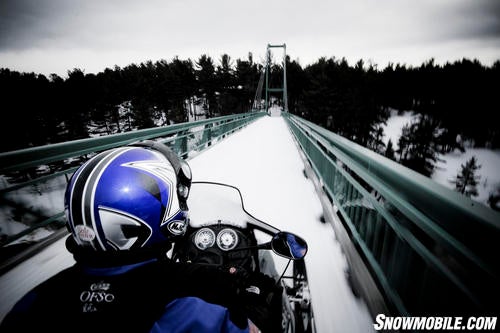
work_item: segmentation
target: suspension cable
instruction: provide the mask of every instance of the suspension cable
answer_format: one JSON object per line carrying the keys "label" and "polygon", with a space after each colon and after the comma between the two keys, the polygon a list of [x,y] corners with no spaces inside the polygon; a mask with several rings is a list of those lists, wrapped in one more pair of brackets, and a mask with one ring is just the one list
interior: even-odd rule
{"label": "suspension cable", "polygon": [[264,78],[265,71],[263,70],[262,69],[256,92],[254,99],[253,106],[254,109],[259,109],[259,111],[262,107],[262,92],[263,88]]}

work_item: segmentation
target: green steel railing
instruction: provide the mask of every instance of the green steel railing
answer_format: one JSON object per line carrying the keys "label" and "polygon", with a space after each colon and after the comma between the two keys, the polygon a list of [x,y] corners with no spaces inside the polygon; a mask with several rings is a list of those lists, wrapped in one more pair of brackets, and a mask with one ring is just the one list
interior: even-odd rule
{"label": "green steel railing", "polygon": [[266,114],[265,112],[250,112],[242,114],[232,115],[161,127],[146,129],[94,138],[84,139],[9,152],[0,154],[0,224],[2,237],[0,246],[11,244],[23,237],[23,242],[42,238],[64,225],[63,191],[70,176],[81,163],[98,152],[111,148],[125,145],[140,140],[148,139],[160,141],[169,146],[181,156],[187,159],[227,136]]}
{"label": "green steel railing", "polygon": [[389,302],[395,310],[402,314],[453,315],[498,313],[499,278],[500,230],[500,214],[453,191],[401,165],[297,116],[284,113],[287,123],[308,159],[337,213]]}

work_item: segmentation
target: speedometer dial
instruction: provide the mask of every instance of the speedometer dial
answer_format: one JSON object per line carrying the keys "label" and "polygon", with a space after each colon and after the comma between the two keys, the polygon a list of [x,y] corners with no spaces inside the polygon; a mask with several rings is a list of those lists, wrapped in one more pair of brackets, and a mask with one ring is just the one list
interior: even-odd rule
{"label": "speedometer dial", "polygon": [[231,250],[235,248],[238,242],[238,237],[235,231],[231,229],[227,228],[225,228],[218,233],[217,238],[217,244],[220,249],[226,251]]}
{"label": "speedometer dial", "polygon": [[204,250],[214,245],[215,241],[215,234],[211,229],[207,228],[202,228],[196,232],[194,239],[194,242],[197,248],[201,250]]}

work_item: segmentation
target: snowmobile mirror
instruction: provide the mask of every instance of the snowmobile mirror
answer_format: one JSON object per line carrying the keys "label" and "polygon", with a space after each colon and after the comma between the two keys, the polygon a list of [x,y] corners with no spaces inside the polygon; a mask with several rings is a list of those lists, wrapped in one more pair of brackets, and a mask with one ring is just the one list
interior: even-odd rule
{"label": "snowmobile mirror", "polygon": [[306,241],[300,237],[292,233],[288,232],[281,231],[274,235],[271,241],[271,249],[277,254],[284,257],[292,260],[296,260],[304,258],[307,252],[308,248]]}

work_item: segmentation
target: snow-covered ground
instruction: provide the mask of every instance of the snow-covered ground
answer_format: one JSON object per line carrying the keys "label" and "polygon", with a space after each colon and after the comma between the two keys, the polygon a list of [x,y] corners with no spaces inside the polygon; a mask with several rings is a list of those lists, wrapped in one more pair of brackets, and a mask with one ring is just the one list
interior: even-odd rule
{"label": "snow-covered ground", "polygon": [[[454,184],[450,181],[454,180],[461,169],[461,165],[465,165],[467,161],[473,156],[477,157],[477,161],[481,168],[477,171],[476,175],[480,177],[479,185],[477,186],[478,196],[471,199],[487,205],[488,196],[500,183],[500,150],[493,150],[482,148],[466,148],[464,153],[457,151],[445,154],[439,154],[436,168],[431,178],[438,183],[450,189],[454,189]],[[400,114],[393,111],[384,128],[384,141],[386,145],[390,138],[396,150],[398,141],[401,134],[401,130],[404,125],[412,122],[417,116],[409,110]]]}
{"label": "snow-covered ground", "polygon": [[[373,322],[366,306],[362,301],[354,296],[346,278],[347,263],[331,226],[321,222],[322,208],[312,182],[303,176],[304,165],[284,119],[278,116],[280,112],[272,112],[276,117],[264,117],[245,128],[190,159],[194,180],[216,181],[228,183],[237,186],[242,192],[247,210],[257,217],[283,230],[294,232],[301,236],[308,242],[309,250],[305,260],[308,273],[317,331],[322,333],[335,332],[355,332],[364,333],[373,331]],[[38,255],[26,261],[0,277],[0,294],[2,298],[0,305],[0,320],[21,295],[28,291],[31,287],[73,263],[73,259],[64,248],[64,239],[47,248]]]}
{"label": "snow-covered ground", "polygon": [[391,110],[390,116],[385,125],[383,126],[384,130],[384,136],[383,140],[386,146],[389,140],[391,140],[396,151],[398,146],[398,142],[403,126],[417,119],[417,115],[410,111],[405,111],[400,114],[395,110]]}

